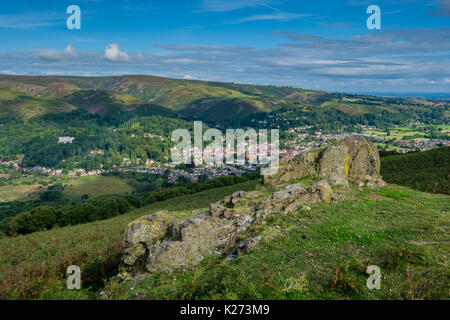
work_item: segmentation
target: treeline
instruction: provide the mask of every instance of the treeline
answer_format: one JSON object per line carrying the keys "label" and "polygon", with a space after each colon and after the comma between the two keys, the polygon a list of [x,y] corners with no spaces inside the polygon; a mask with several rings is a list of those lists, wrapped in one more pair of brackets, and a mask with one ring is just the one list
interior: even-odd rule
{"label": "treeline", "polygon": [[144,205],[148,205],[158,201],[162,201],[176,197],[190,194],[200,192],[206,190],[228,186],[244,182],[251,180],[257,179],[260,173],[256,171],[251,173],[244,176],[223,176],[218,178],[212,179],[207,182],[203,184],[199,183],[188,183],[180,186],[176,186],[155,191],[148,193],[142,200]]}
{"label": "treeline", "polygon": [[224,176],[212,179],[205,183],[189,183],[159,190],[151,192],[140,198],[132,195],[116,196],[102,196],[89,200],[67,206],[54,207],[46,205],[37,207],[29,211],[21,213],[14,217],[5,219],[0,222],[0,238],[6,236],[12,236],[46,230],[58,227],[81,224],[110,218],[127,212],[133,209],[159,201],[161,201],[210,189],[228,186],[256,179],[260,176],[258,171],[242,176]]}
{"label": "treeline", "polygon": [[446,147],[422,152],[413,152],[405,154],[400,154],[393,155],[385,154],[381,159],[381,175],[386,182],[405,186],[422,191],[434,193],[450,194],[450,147]]}
{"label": "treeline", "polygon": [[58,207],[44,206],[40,206],[26,212],[21,213],[14,217],[5,219],[0,222],[0,235],[12,236],[20,234],[26,234],[38,231],[48,230],[53,228],[80,224],[110,218],[125,213],[134,208],[139,207],[140,203],[139,199],[129,196],[115,196],[109,197],[103,196],[88,201],[68,206]]}

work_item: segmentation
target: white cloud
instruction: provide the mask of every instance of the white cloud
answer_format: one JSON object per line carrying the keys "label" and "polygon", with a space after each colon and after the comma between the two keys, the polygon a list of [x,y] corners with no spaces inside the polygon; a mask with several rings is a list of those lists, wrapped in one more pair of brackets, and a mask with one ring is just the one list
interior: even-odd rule
{"label": "white cloud", "polygon": [[111,44],[106,47],[105,52],[104,58],[112,62],[127,62],[131,59],[129,55],[125,52],[121,52],[120,50],[120,46],[117,44]]}
{"label": "white cloud", "polygon": [[270,48],[229,47],[218,44],[208,44],[204,45],[188,44],[154,45],[165,50],[142,52],[142,55],[121,52],[117,46],[112,59],[128,62],[118,63],[112,68],[103,51],[77,51],[70,46],[63,51],[66,57],[74,52],[78,54],[76,58],[70,60],[70,69],[66,59],[59,62],[52,61],[57,54],[41,54],[48,59],[39,59],[35,51],[0,51],[0,69],[17,74],[36,74],[99,75],[145,74],[190,79],[208,79],[212,81],[299,86],[336,91],[433,91],[450,92],[450,44],[449,40],[450,29],[417,29],[393,30],[342,39],[326,38],[311,34],[299,34],[292,32],[274,32],[273,35],[282,36],[286,43]]}
{"label": "white cloud", "polygon": [[68,44],[64,50],[63,51],[55,50],[48,50],[40,51],[37,56],[41,59],[52,61],[58,61],[67,60],[71,58],[77,57],[77,53],[75,49],[72,44]]}
{"label": "white cloud", "polygon": [[61,15],[61,13],[51,12],[36,12],[34,13],[12,14],[0,14],[0,29],[28,29],[45,28],[57,25],[60,25],[64,23],[64,15]]}
{"label": "white cloud", "polygon": [[278,12],[274,12],[276,13],[266,14],[259,14],[239,19],[239,20],[231,22],[232,23],[239,23],[255,21],[289,21],[311,16],[311,14],[300,14],[294,13]]}
{"label": "white cloud", "polygon": [[183,76],[183,79],[190,80],[197,80],[197,78],[189,74],[187,74]]}
{"label": "white cloud", "polygon": [[232,11],[248,7],[266,6],[275,1],[265,0],[203,0],[201,7],[202,11],[217,12],[223,12]]}

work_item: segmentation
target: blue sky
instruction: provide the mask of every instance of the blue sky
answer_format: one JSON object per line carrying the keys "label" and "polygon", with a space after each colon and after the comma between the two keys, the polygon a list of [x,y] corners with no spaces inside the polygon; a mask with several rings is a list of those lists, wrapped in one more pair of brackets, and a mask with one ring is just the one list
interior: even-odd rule
{"label": "blue sky", "polygon": [[[179,78],[281,85],[335,91],[450,92],[450,0],[345,0],[341,1],[329,0],[194,0],[190,1],[160,0],[52,0],[30,1],[18,0],[0,2],[0,73],[7,74],[100,76],[104,75],[145,74]],[[81,8],[82,21],[81,30],[68,30],[66,26],[66,8],[73,3]],[[370,30],[366,28],[367,6],[377,4],[381,9],[381,30]]]}

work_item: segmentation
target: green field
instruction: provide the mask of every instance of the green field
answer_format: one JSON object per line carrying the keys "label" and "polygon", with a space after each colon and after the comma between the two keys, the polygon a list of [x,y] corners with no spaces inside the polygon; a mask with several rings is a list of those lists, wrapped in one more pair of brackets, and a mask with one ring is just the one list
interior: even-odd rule
{"label": "green field", "polygon": [[[408,149],[392,145],[388,144],[387,144],[387,148],[394,150],[408,150]],[[386,145],[385,143],[374,143],[378,148],[379,149],[384,149],[384,148]]]}
{"label": "green field", "polygon": [[38,198],[38,193],[43,190],[39,188],[39,184],[26,185],[18,184],[15,185],[0,186],[0,202],[6,202],[18,200],[22,200],[32,198]]}
{"label": "green field", "polygon": [[[371,134],[375,134],[383,136],[387,139],[395,139],[400,140],[405,138],[403,137],[420,136],[415,139],[422,140],[430,140],[426,138],[422,138],[427,134],[425,132],[416,130],[418,128],[423,128],[423,125],[418,127],[397,127],[389,128],[390,134],[388,137],[386,134],[386,130],[380,130],[382,129],[374,130],[363,130],[363,133]],[[450,136],[450,125],[434,125],[433,127],[437,129],[442,129],[441,133],[445,133]]]}
{"label": "green field", "polygon": [[90,199],[101,195],[122,194],[130,193],[134,190],[126,182],[118,177],[97,175],[95,176],[84,176],[76,179],[60,178],[52,180],[51,178],[44,177],[36,179],[37,178],[21,178],[15,179],[8,185],[0,186],[0,202],[38,198],[40,193],[45,191],[48,188],[40,183],[46,183],[47,186],[58,182],[62,183],[65,187],[63,196],[67,199],[72,200],[79,200],[83,195],[87,194]]}
{"label": "green field", "polygon": [[71,179],[65,181],[66,187],[64,191],[64,195],[72,199],[79,199],[85,194],[89,195],[89,198],[93,198],[102,195],[119,194],[123,194],[130,193],[134,190],[124,181],[118,177],[112,176],[105,176],[97,175],[95,176],[84,176],[77,179]]}

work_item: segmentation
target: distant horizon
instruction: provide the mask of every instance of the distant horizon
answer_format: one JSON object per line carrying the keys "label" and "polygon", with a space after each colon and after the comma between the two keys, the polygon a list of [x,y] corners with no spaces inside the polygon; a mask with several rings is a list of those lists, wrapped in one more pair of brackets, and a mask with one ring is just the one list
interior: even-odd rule
{"label": "distant horizon", "polygon": [[142,76],[155,77],[178,80],[189,81],[211,82],[228,83],[232,83],[241,85],[264,86],[289,87],[291,88],[309,90],[330,92],[331,93],[339,93],[353,95],[364,95],[381,97],[404,98],[421,98],[424,100],[432,100],[434,98],[446,98],[442,100],[436,99],[433,100],[442,101],[450,101],[450,92],[430,91],[353,91],[336,91],[324,89],[314,89],[306,87],[300,87],[288,85],[268,84],[260,84],[229,81],[222,81],[198,79],[188,79],[169,77],[151,74],[130,74],[116,75],[112,74],[110,75],[94,76],[72,75],[60,75],[56,74],[50,75],[33,75],[11,74],[0,73],[0,76],[36,77],[70,77],[91,78],[114,77],[125,77]]}
{"label": "distant horizon", "polygon": [[[171,78],[284,86],[334,92],[450,92],[450,11],[449,0],[379,1],[346,0],[342,1],[318,0],[311,2],[292,0],[213,0],[171,1],[155,0],[151,2],[132,0],[82,0],[71,2],[53,0],[0,2],[0,37],[3,41],[0,51],[0,73],[28,75],[104,76],[110,74],[120,75],[146,73]],[[380,27],[369,28],[369,5],[378,5]],[[69,28],[71,14],[66,12],[71,4],[79,8],[80,28]]]}

